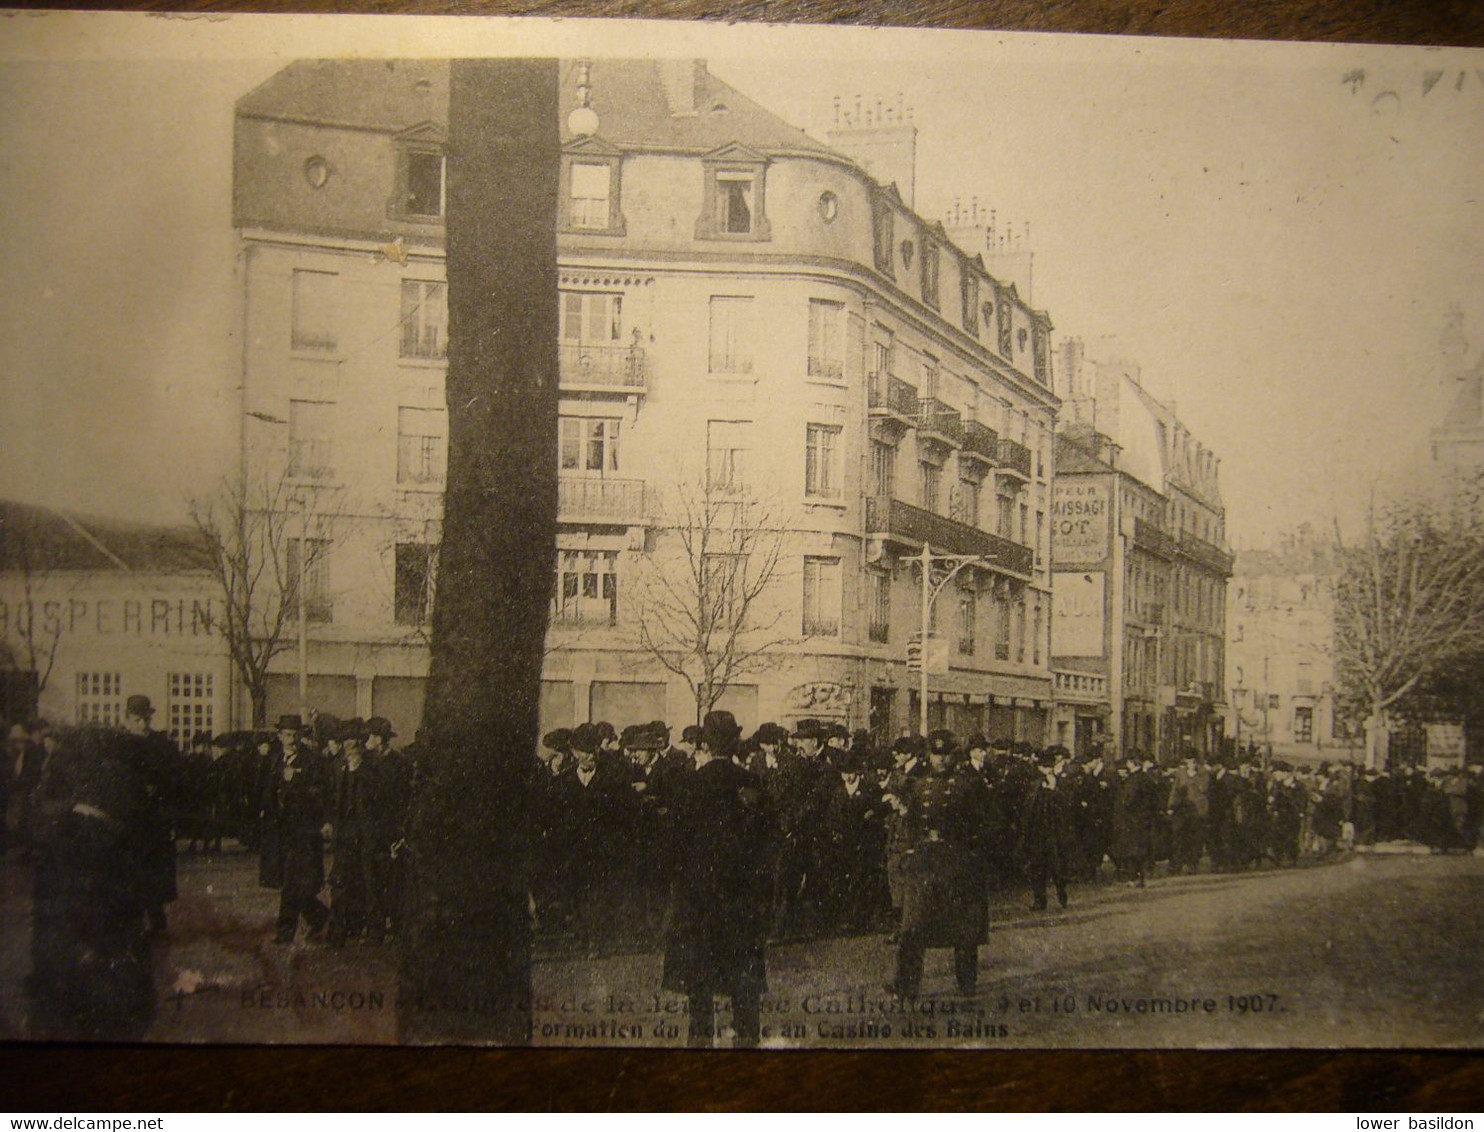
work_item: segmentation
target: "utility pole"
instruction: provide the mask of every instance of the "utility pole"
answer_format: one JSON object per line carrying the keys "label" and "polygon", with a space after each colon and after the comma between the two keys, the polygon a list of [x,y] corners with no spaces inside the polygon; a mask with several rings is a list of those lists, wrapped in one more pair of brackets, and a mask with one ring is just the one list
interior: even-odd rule
{"label": "utility pole", "polygon": [[[929,642],[931,618],[934,603],[941,592],[964,568],[972,566],[988,567],[997,560],[992,556],[971,555],[934,554],[929,544],[925,542],[917,558],[921,576],[920,648],[919,721],[919,734],[925,739],[928,733],[929,657]],[[932,578],[935,565],[948,568],[935,583]]]}

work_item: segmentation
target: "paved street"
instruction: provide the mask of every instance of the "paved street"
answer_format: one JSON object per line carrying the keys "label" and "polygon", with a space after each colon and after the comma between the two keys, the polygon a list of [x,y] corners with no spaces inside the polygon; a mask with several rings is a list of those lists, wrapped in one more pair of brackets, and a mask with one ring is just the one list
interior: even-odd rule
{"label": "paved street", "polygon": [[[980,992],[967,1001],[952,993],[951,952],[930,951],[922,999],[907,1013],[880,989],[892,973],[893,948],[881,935],[770,948],[765,1044],[1054,1046],[1393,1045],[1478,1046],[1484,1039],[1484,857],[1372,854],[1294,871],[1163,879],[1142,890],[1114,887],[1074,890],[1070,909],[1034,914],[1002,900],[981,956]],[[339,953],[319,944],[281,948],[270,942],[276,893],[256,887],[254,859],[232,852],[216,860],[181,858],[181,898],[171,909],[171,932],[156,953],[161,1010],[151,1036],[162,1041],[394,1041],[396,992],[393,950],[352,945]],[[679,1044],[685,1037],[684,1001],[661,991],[658,953],[579,961],[547,958],[536,964],[537,1044]],[[24,914],[4,919],[0,1011],[5,1037],[23,1033],[28,923]],[[26,909],[27,871],[8,858],[1,872],[4,905],[12,914]]]}

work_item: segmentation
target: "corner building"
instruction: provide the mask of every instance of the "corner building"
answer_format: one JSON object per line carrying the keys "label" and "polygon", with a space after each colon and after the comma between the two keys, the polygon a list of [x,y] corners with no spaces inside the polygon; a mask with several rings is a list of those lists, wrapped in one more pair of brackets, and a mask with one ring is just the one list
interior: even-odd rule
{"label": "corner building", "polygon": [[[774,638],[765,663],[737,680],[720,702],[746,725],[811,716],[871,729],[883,740],[916,726],[917,677],[906,670],[906,649],[920,622],[919,580],[908,559],[927,541],[936,552],[983,556],[985,565],[962,572],[936,601],[933,630],[948,641],[948,671],[930,680],[931,723],[1040,741],[1051,699],[1048,522],[1054,415],[1048,321],[853,160],[788,125],[693,62],[599,60],[561,63],[563,149],[559,211],[560,337],[559,528],[542,725],[694,719],[692,691],[639,645],[640,579],[690,570],[676,513],[686,492],[758,502],[778,531],[778,564],[751,620]],[[335,714],[386,715],[407,735],[420,719],[446,460],[443,196],[448,89],[446,62],[295,62],[237,104],[235,203],[245,301],[243,457],[249,475],[288,475],[296,502],[332,542],[308,577],[310,701]],[[297,706],[291,657],[275,680],[269,712]]]}

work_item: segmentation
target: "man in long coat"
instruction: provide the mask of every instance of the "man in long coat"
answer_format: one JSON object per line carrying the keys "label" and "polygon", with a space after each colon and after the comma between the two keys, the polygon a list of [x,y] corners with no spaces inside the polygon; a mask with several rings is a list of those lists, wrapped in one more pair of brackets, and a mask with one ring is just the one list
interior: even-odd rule
{"label": "man in long coat", "polygon": [[1045,910],[1047,906],[1047,881],[1052,881],[1060,907],[1066,907],[1068,900],[1067,882],[1073,871],[1079,850],[1073,826],[1073,801],[1075,787],[1062,782],[1057,768],[1057,752],[1053,749],[1042,753],[1038,760],[1039,776],[1024,799],[1019,825],[1020,829],[1019,853],[1032,888],[1034,910]]}
{"label": "man in long coat", "polygon": [[1210,776],[1192,751],[1174,774],[1170,793],[1169,810],[1172,832],[1171,859],[1172,874],[1188,870],[1192,875],[1197,872],[1206,841],[1206,827],[1210,810],[1209,794]]}
{"label": "man in long coat", "polygon": [[896,973],[886,990],[900,998],[913,999],[919,992],[926,949],[933,947],[953,947],[956,984],[961,995],[972,994],[977,984],[979,946],[987,939],[987,895],[984,836],[990,805],[987,787],[979,775],[956,766],[957,745],[951,732],[940,730],[928,736],[929,774],[909,779],[887,798],[901,816],[909,846],[902,866],[903,904]]}
{"label": "man in long coat", "polygon": [[1114,803],[1111,855],[1127,881],[1142,888],[1153,863],[1155,817],[1159,806],[1159,789],[1150,772],[1146,770],[1137,755],[1131,754],[1125,764],[1125,773],[1118,787]]}
{"label": "man in long coat", "polygon": [[689,1017],[688,1045],[705,1048],[715,1043],[715,995],[730,997],[735,1046],[756,1046],[760,1036],[760,999],[766,987],[766,942],[770,923],[772,880],[768,852],[775,826],[759,779],[731,759],[742,733],[730,711],[713,711],[705,717],[694,755],[695,768],[680,781],[674,795],[671,819],[674,865],[662,981],[664,988],[687,996]]}
{"label": "man in long coat", "polygon": [[300,739],[303,723],[298,715],[285,715],[278,720],[279,744],[274,751],[264,788],[261,810],[265,825],[265,882],[268,887],[279,887],[281,892],[277,920],[276,943],[289,944],[295,940],[300,918],[305,919],[312,937],[327,928],[331,914],[318,895],[324,884],[324,828],[333,789],[332,774],[322,758]]}
{"label": "man in long coat", "polygon": [[397,827],[390,775],[392,769],[377,753],[367,750],[367,726],[355,718],[342,725],[339,738],[344,751],[333,769],[334,787],[330,818],[334,839],[334,864],[330,881],[332,895],[329,940],[332,947],[343,947],[348,938],[363,934],[367,944],[383,943],[390,906],[391,845],[396,839]]}

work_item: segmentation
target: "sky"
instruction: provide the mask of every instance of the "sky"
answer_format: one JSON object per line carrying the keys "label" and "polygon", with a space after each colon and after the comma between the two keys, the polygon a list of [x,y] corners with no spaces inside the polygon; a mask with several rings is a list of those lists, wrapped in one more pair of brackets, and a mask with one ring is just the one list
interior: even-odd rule
{"label": "sky", "polygon": [[[1034,303],[1051,314],[1056,337],[1081,337],[1090,356],[1126,358],[1220,458],[1231,542],[1256,546],[1302,521],[1353,520],[1371,482],[1417,457],[1452,396],[1438,348],[1446,310],[1457,304],[1477,358],[1484,336],[1484,51],[1202,43],[1108,38],[811,30],[786,39],[775,29],[620,27],[563,20],[540,45],[557,54],[661,52],[707,56],[713,72],[822,141],[833,121],[833,96],[906,100],[918,125],[917,208],[930,219],[972,196],[1018,228],[1029,222],[1035,261]],[[164,521],[181,519],[188,497],[230,470],[235,456],[240,349],[232,334],[239,304],[230,213],[232,104],[295,54],[328,54],[356,37],[326,32],[367,26],[320,17],[313,36],[245,47],[230,35],[248,21],[192,30],[197,58],[174,42],[133,52],[55,36],[39,51],[0,38],[0,192],[8,223],[0,249],[0,495],[101,515]],[[409,20],[398,17],[396,37],[374,22],[362,49],[407,53]],[[416,40],[421,54],[473,53],[474,37]],[[499,21],[493,49],[512,50]]]}

